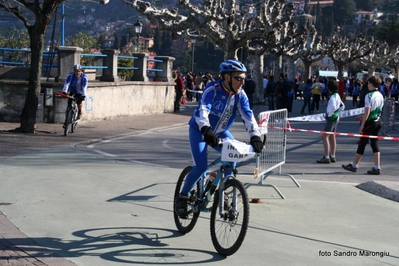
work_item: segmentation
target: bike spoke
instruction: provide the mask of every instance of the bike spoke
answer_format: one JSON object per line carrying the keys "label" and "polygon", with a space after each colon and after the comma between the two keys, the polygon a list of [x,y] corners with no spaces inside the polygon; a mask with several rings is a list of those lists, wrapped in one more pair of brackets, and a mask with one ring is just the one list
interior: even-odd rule
{"label": "bike spoke", "polygon": [[247,195],[245,189],[238,180],[230,180],[225,183],[224,204],[224,210],[219,213],[219,196],[215,197],[215,203],[214,203],[211,215],[211,233],[212,241],[217,251],[222,255],[228,256],[234,254],[240,247],[245,237],[248,226],[249,218],[249,204]]}

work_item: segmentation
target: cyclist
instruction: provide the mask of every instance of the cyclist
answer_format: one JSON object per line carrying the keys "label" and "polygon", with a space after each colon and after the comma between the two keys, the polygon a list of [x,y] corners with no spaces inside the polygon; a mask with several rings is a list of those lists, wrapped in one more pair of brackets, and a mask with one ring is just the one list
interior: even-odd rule
{"label": "cyclist", "polygon": [[[62,92],[65,94],[67,94],[69,88],[69,94],[74,96],[77,99],[78,115],[77,119],[81,119],[82,115],[82,105],[83,107],[82,101],[84,101],[86,96],[86,93],[88,85],[88,78],[83,72],[81,65],[77,64],[78,65],[74,65],[73,72],[68,75],[65,81]],[[69,107],[72,103],[72,99],[68,99],[68,105]]]}
{"label": "cyclist", "polygon": [[188,195],[194,185],[195,185],[207,168],[207,145],[209,145],[221,153],[221,147],[218,146],[219,138],[224,138],[235,139],[229,130],[234,121],[237,110],[239,111],[243,122],[250,137],[250,142],[255,152],[260,152],[263,147],[263,143],[260,137],[261,133],[253,113],[249,105],[248,98],[242,87],[245,81],[247,69],[242,62],[235,60],[227,60],[220,64],[220,73],[221,78],[212,85],[205,89],[198,106],[189,122],[189,138],[191,151],[194,162],[193,168],[185,179],[185,183],[175,205],[176,207],[175,212],[182,218],[187,218],[187,205]]}

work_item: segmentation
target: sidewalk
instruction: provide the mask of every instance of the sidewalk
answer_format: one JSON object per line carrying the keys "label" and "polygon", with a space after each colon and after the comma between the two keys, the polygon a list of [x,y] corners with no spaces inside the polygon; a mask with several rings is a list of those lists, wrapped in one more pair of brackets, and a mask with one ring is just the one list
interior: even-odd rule
{"label": "sidewalk", "polygon": [[[0,122],[0,265],[28,265],[71,266],[143,264],[232,265],[265,265],[265,256],[270,265],[395,265],[399,263],[398,216],[399,206],[397,202],[384,199],[358,189],[352,184],[324,182],[301,181],[302,188],[297,188],[289,181],[282,179],[272,179],[273,183],[283,188],[287,199],[282,201],[271,188],[255,185],[252,177],[244,176],[241,180],[247,184],[249,198],[260,198],[261,204],[251,204],[250,227],[242,247],[235,255],[226,259],[216,254],[210,241],[209,228],[209,215],[203,213],[192,233],[182,236],[177,233],[172,218],[172,198],[175,179],[181,171],[133,163],[128,164],[86,156],[80,156],[81,152],[70,147],[79,142],[86,142],[126,134],[133,131],[144,132],[154,127],[170,128],[187,123],[195,104],[189,104],[181,113],[131,117],[93,122],[82,122],[75,133],[64,138],[61,125],[47,124],[38,124],[38,134],[17,135],[7,131],[19,125]],[[257,105],[255,112],[268,109]],[[302,101],[297,101],[296,106],[301,105]],[[392,183],[393,187],[398,188],[397,183]]]}

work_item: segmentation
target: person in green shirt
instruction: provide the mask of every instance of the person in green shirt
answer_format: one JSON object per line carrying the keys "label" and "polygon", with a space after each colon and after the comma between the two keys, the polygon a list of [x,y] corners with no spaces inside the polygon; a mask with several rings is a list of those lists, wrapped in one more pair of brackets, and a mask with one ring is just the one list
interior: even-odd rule
{"label": "person in green shirt", "polygon": [[[326,110],[326,123],[324,131],[329,132],[336,132],[339,119],[339,112],[345,109],[345,105],[344,105],[338,92],[338,84],[335,78],[330,78],[327,85],[328,90],[330,94]],[[336,161],[335,152],[336,154],[336,138],[335,134],[323,134],[322,138],[325,156],[324,156],[319,160],[317,160],[317,163],[322,163],[329,164],[330,162],[335,163]]]}
{"label": "person in green shirt", "polygon": [[[365,101],[364,114],[356,118],[357,121],[361,121],[361,125],[359,130],[360,134],[374,136],[378,136],[379,132],[382,127],[381,114],[384,103],[384,99],[378,88],[381,83],[380,77],[376,76],[371,76],[368,80],[368,84],[367,84],[369,92],[365,97]],[[344,169],[352,172],[356,172],[358,168],[358,165],[364,153],[366,145],[367,145],[369,138],[361,137],[359,142],[355,158],[353,162],[347,165],[341,165]],[[380,175],[381,170],[380,165],[380,152],[378,144],[378,138],[370,138],[370,145],[372,149],[374,156],[374,166],[366,173],[373,175]]]}

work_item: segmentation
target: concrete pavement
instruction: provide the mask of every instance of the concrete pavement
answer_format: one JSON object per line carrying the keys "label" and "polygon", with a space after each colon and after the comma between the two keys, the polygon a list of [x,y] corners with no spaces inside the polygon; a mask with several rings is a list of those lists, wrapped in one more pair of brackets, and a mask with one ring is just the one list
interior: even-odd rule
{"label": "concrete pavement", "polygon": [[[43,145],[24,152],[16,151],[10,156],[4,155],[0,163],[0,211],[5,215],[0,215],[0,265],[77,265],[81,266],[100,265],[149,264],[174,265],[178,264],[199,265],[209,264],[234,265],[399,265],[398,214],[399,206],[397,202],[385,199],[356,188],[356,184],[300,180],[302,188],[297,188],[290,180],[273,178],[267,179],[284,190],[285,200],[281,200],[272,188],[257,185],[251,176],[240,176],[240,180],[246,184],[250,198],[260,198],[261,204],[251,204],[250,227],[244,242],[239,251],[231,257],[224,258],[215,253],[209,234],[209,214],[203,214],[192,232],[183,236],[176,232],[172,214],[172,199],[175,182],[181,170],[137,163],[125,163],[93,156],[76,149],[74,144],[112,135],[124,134],[123,130],[145,130],[144,123],[154,124],[155,117],[151,116],[138,122],[123,122],[123,129],[117,132],[115,124],[105,120],[98,124],[112,123],[112,127],[104,126],[95,135],[90,123],[82,124],[80,129],[88,133],[84,136],[60,137],[58,131],[49,138],[46,133],[28,137],[26,142],[30,143],[44,135],[52,145]],[[183,115],[168,121],[168,125],[185,123],[188,119]],[[156,125],[162,127],[166,116],[159,115]],[[1,139],[11,138],[10,133],[2,131]],[[396,187],[398,183],[392,183],[392,188]]]}

